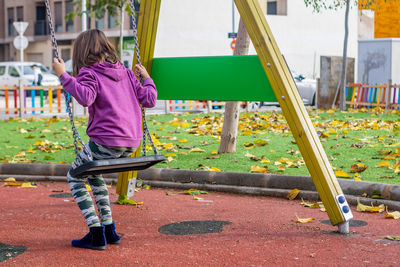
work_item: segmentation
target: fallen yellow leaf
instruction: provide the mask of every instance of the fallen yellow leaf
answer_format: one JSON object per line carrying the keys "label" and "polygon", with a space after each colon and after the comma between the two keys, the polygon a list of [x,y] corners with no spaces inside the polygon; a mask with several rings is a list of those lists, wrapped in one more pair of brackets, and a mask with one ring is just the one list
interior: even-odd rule
{"label": "fallen yellow leaf", "polygon": [[296,189],[291,190],[286,197],[287,199],[292,200],[296,198],[300,191],[301,190],[294,188]]}
{"label": "fallen yellow leaf", "polygon": [[378,168],[381,167],[389,167],[390,166],[390,162],[388,161],[382,161],[380,162],[379,163],[376,167]]}
{"label": "fallen yellow leaf", "polygon": [[393,240],[398,241],[400,241],[400,236],[385,236],[385,239]]}
{"label": "fallen yellow leaf", "polygon": [[362,181],[361,178],[361,176],[356,172],[354,175],[354,180],[358,181]]}
{"label": "fallen yellow leaf", "polygon": [[389,218],[396,219],[394,220],[400,219],[400,212],[398,211],[388,212],[388,210],[386,206],[386,211],[385,218]]}
{"label": "fallen yellow leaf", "polygon": [[350,178],[350,176],[345,172],[341,170],[337,170],[335,173],[336,177],[341,178]]}
{"label": "fallen yellow leaf", "polygon": [[267,142],[261,139],[257,140],[253,143],[258,147],[263,146],[264,146],[268,143]]}
{"label": "fallen yellow leaf", "polygon": [[188,142],[188,140],[184,138],[180,139],[177,141],[180,143],[184,143]]}
{"label": "fallen yellow leaf", "polygon": [[162,147],[164,149],[169,149],[173,148],[173,144],[171,143],[166,143],[168,144],[163,144]]}
{"label": "fallen yellow leaf", "polygon": [[17,153],[14,157],[24,157],[26,155],[25,152],[21,152]]}
{"label": "fallen yellow leaf", "polygon": [[382,204],[376,207],[372,206],[365,205],[360,203],[360,199],[358,197],[357,199],[357,211],[362,212],[378,212],[380,213],[384,211],[385,210],[385,206],[386,205]]}
{"label": "fallen yellow leaf", "polygon": [[27,182],[26,183],[22,183],[21,188],[35,188],[38,186],[31,184],[33,183]]}
{"label": "fallen yellow leaf", "polygon": [[254,173],[268,173],[269,171],[268,169],[264,167],[259,167],[258,165],[255,165],[251,166],[251,172]]}
{"label": "fallen yellow leaf", "polygon": [[11,177],[4,179],[3,182],[16,182],[16,179],[14,177]]}
{"label": "fallen yellow leaf", "polygon": [[202,153],[206,151],[200,148],[193,148],[189,151],[192,152],[199,152]]}
{"label": "fallen yellow leaf", "polygon": [[20,182],[5,182],[5,185],[8,186],[20,186],[23,184]]}
{"label": "fallen yellow leaf", "polygon": [[309,218],[299,218],[296,214],[296,222],[303,223],[307,223],[312,221],[316,218],[313,217]]}
{"label": "fallen yellow leaf", "polygon": [[359,164],[355,164],[351,165],[351,170],[350,168],[349,172],[354,173],[366,171],[365,170],[369,167],[367,166],[362,163],[357,163]]}

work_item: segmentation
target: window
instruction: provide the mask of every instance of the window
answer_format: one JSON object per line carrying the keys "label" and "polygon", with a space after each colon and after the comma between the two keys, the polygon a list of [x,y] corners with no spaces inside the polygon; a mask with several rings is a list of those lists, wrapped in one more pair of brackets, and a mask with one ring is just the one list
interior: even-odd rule
{"label": "window", "polygon": [[267,15],[287,15],[287,0],[267,0]]}
{"label": "window", "polygon": [[14,67],[9,67],[8,74],[13,77],[19,77],[19,74],[16,68]]}
{"label": "window", "polygon": [[9,36],[13,36],[14,34],[13,21],[14,23],[14,8],[9,8],[7,9],[8,19],[8,34]]}
{"label": "window", "polygon": [[96,19],[96,22],[95,23],[96,29],[104,29],[104,17],[102,18]]}
{"label": "window", "polygon": [[6,67],[4,66],[0,66],[0,76],[1,76],[5,74],[5,71]]}
{"label": "window", "polygon": [[17,12],[17,21],[24,21],[24,19],[23,6],[18,6],[16,10]]}
{"label": "window", "polygon": [[55,13],[54,11],[55,27],[55,32],[61,32],[63,31],[63,27],[62,22],[63,22],[62,9],[62,2],[55,2],[54,5]]}
{"label": "window", "polygon": [[108,15],[108,28],[115,28],[119,25],[117,25],[118,17],[117,15],[113,16]]}
{"label": "window", "polygon": [[267,2],[267,14],[270,15],[277,15],[277,2],[275,1],[270,1],[272,2]]}
{"label": "window", "polygon": [[[73,4],[71,0],[69,0],[65,2],[65,16],[73,11]],[[70,20],[66,21],[66,32],[73,32],[74,30],[74,24],[72,19],[68,19]]]}
{"label": "window", "polygon": [[62,49],[61,50],[61,58],[65,61],[66,61],[70,59],[71,59],[71,49],[69,48],[64,48]]}
{"label": "window", "polygon": [[36,13],[35,30],[35,35],[47,35],[47,28],[46,15],[46,11],[45,6],[41,5],[40,6],[36,6]]}

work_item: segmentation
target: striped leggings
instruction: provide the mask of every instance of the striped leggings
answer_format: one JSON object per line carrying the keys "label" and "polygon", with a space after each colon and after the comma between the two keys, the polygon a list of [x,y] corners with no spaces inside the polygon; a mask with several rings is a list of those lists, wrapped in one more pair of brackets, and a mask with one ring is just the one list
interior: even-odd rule
{"label": "striped leggings", "polygon": [[[68,182],[73,196],[81,211],[88,226],[98,225],[100,223],[107,223],[112,222],[112,217],[109,198],[108,190],[103,178],[101,175],[88,176],[81,178],[73,177],[69,171],[67,175]],[[119,158],[124,157],[129,157],[133,151],[134,148],[124,148],[108,147],[89,141],[85,146],[91,153],[94,160]],[[71,169],[74,169],[83,164],[90,161],[83,148],[73,163]],[[92,190],[94,198],[100,217],[97,215],[92,198],[85,185],[86,178]]]}

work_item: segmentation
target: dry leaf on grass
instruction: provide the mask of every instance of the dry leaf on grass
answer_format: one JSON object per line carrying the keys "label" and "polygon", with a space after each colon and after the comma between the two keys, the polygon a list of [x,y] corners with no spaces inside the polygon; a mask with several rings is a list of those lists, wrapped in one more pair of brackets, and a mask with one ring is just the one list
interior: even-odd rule
{"label": "dry leaf on grass", "polygon": [[365,170],[369,167],[367,166],[362,163],[357,163],[359,164],[355,164],[351,165],[351,170],[350,168],[349,172],[354,173],[366,171]]}
{"label": "dry leaf on grass", "polygon": [[269,170],[265,167],[259,167],[258,165],[255,165],[251,166],[251,173],[269,173]]}
{"label": "dry leaf on grass", "polygon": [[341,178],[350,178],[349,174],[348,174],[345,172],[341,170],[337,170],[335,173],[336,177]]}
{"label": "dry leaf on grass", "polygon": [[381,163],[380,161],[376,167],[378,168],[383,167],[389,167],[390,166],[390,162],[388,161],[381,161]]}
{"label": "dry leaf on grass", "polygon": [[189,151],[192,152],[197,152],[202,153],[206,151],[200,148],[193,148]]}

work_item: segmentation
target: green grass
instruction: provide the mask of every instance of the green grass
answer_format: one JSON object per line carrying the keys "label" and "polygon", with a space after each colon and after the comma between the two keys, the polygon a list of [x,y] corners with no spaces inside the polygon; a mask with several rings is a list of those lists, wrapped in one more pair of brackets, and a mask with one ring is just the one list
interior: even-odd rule
{"label": "green grass", "polygon": [[[302,162],[302,156],[281,113],[277,112],[267,112],[263,113],[247,113],[241,114],[239,135],[237,142],[237,152],[233,154],[226,154],[216,155],[211,153],[219,148],[219,137],[222,126],[222,114],[177,114],[147,116],[150,129],[160,143],[159,147],[162,154],[176,154],[171,157],[172,161],[158,164],[158,168],[195,169],[208,169],[212,167],[225,171],[244,172],[250,172],[251,166],[267,167],[270,173],[277,173],[289,175],[309,175],[307,168]],[[365,171],[360,173],[361,179],[365,181],[400,184],[400,175],[396,174],[393,166],[399,158],[396,153],[396,148],[400,147],[400,137],[397,133],[400,126],[399,113],[366,112],[352,111],[345,112],[310,110],[309,113],[328,157],[334,169],[340,169],[346,172],[353,178],[355,173],[349,173],[352,164],[362,163],[369,167]],[[0,120],[0,162],[49,162],[58,163],[63,162],[70,163],[74,160],[73,141],[68,119],[34,119],[24,120]],[[382,149],[393,154],[393,159],[388,160],[391,168],[386,167],[380,168],[375,167],[383,160],[384,155],[378,154]],[[86,117],[75,122],[84,141],[88,139],[85,133]],[[35,144],[38,140],[42,141],[48,140],[52,146],[46,146],[50,152],[41,152]],[[263,146],[252,146],[251,144],[261,143],[260,139],[267,143]],[[189,152],[193,148],[200,148],[206,152]],[[247,153],[256,156],[257,162],[246,156]],[[292,166],[288,167],[285,158],[292,161]],[[279,160],[285,162],[279,166],[274,164]],[[179,139],[185,139],[188,141],[180,143]],[[279,171],[280,166],[285,168]],[[53,142],[59,143],[54,146]],[[264,163],[259,160],[264,159]]]}

